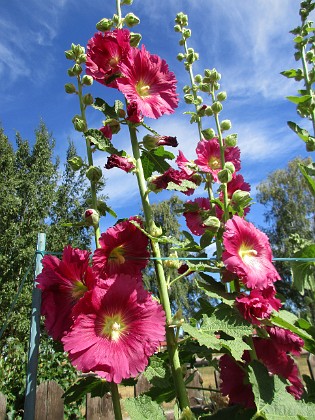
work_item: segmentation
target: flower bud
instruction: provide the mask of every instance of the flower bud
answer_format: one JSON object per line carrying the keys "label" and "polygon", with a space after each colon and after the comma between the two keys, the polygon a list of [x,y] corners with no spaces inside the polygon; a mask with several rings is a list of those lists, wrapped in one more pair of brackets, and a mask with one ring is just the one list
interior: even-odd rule
{"label": "flower bud", "polygon": [[181,32],[181,26],[179,25],[175,25],[174,27],[174,31],[177,32]]}
{"label": "flower bud", "polygon": [[68,158],[68,162],[72,170],[76,171],[80,169],[83,165],[83,161],[81,157],[79,156],[75,156],[69,159]]}
{"label": "flower bud", "polygon": [[78,64],[77,63],[72,67],[72,71],[75,76],[76,76],[80,75],[82,71],[82,67]]}
{"label": "flower bud", "polygon": [[201,117],[205,116],[205,111],[207,107],[206,105],[201,105],[203,106],[199,106],[197,109],[197,115]]}
{"label": "flower bud", "polygon": [[132,5],[133,4],[133,0],[122,0],[121,3],[121,5]]}
{"label": "flower bud", "polygon": [[200,83],[199,85],[199,89],[203,92],[210,92],[211,88],[209,83]]}
{"label": "flower bud", "polygon": [[125,16],[124,21],[125,23],[128,27],[132,28],[131,27],[135,26],[140,23],[140,19],[137,16],[132,13],[129,13]]}
{"label": "flower bud", "polygon": [[214,138],[215,136],[215,131],[213,129],[210,128],[202,130],[202,134],[203,136],[206,140],[210,140]]}
{"label": "flower bud", "polygon": [[205,111],[205,115],[208,116],[212,116],[213,114],[213,110],[212,112],[211,106],[207,106],[206,110]]}
{"label": "flower bud", "polygon": [[91,86],[93,83],[93,77],[89,75],[85,75],[83,76],[81,82],[82,80],[83,85],[87,86]]}
{"label": "flower bud", "polygon": [[224,101],[227,97],[227,93],[224,91],[222,91],[218,93],[217,96],[217,100],[222,101]]}
{"label": "flower bud", "polygon": [[156,238],[160,237],[163,233],[163,232],[162,228],[155,225],[155,224],[154,222],[154,226],[150,228],[150,232],[148,233],[152,234],[150,235]]}
{"label": "flower bud", "polygon": [[100,217],[98,212],[96,210],[92,209],[87,209],[85,212],[84,216],[85,220],[87,226],[91,226],[96,227],[99,225],[99,221]]}
{"label": "flower bud", "polygon": [[217,72],[217,70],[216,69],[210,70],[211,69],[207,69],[204,71],[204,75],[212,81],[210,82],[216,82],[220,80],[221,78],[221,74]]}
{"label": "flower bud", "polygon": [[183,33],[183,38],[186,39],[190,38],[191,36],[191,30],[189,29],[185,29],[181,32]]}
{"label": "flower bud", "polygon": [[170,260],[167,260],[163,261],[163,266],[169,268],[177,269],[180,267],[181,263],[178,259],[178,255],[177,252],[176,252],[169,254]]}
{"label": "flower bud", "polygon": [[96,29],[103,32],[107,31],[111,29],[114,23],[111,19],[103,18],[96,24]]}
{"label": "flower bud", "polygon": [[66,49],[65,54],[66,59],[73,60],[75,59],[75,55],[73,51],[70,49],[71,50],[67,50]]}
{"label": "flower bud", "polygon": [[232,174],[235,172],[235,167],[233,163],[231,162],[225,162],[224,168],[228,169]]}
{"label": "flower bud", "polygon": [[143,143],[144,147],[148,150],[151,150],[160,146],[166,146],[177,147],[178,143],[176,137],[168,136],[161,136],[145,135],[143,138]]}
{"label": "flower bud", "polygon": [[112,133],[113,134],[117,134],[120,130],[120,125],[119,121],[118,121],[115,119],[107,119],[106,122],[106,124],[110,126]]}
{"label": "flower bud", "polygon": [[175,19],[175,23],[176,23],[182,26],[187,26],[188,24],[188,16],[182,12],[179,12],[176,17]]}
{"label": "flower bud", "polygon": [[177,55],[177,60],[181,62],[182,61],[184,60],[186,56],[184,55],[186,54],[180,53]]}
{"label": "flower bud", "polygon": [[85,63],[87,59],[87,58],[86,54],[84,54],[80,55],[76,60],[76,63],[79,64]]}
{"label": "flower bud", "polygon": [[71,50],[72,49],[74,53],[76,58],[78,58],[80,56],[85,54],[85,48],[79,44],[75,45],[76,44],[72,44],[71,46]]}
{"label": "flower bud", "polygon": [[203,226],[204,224],[207,228],[207,231],[209,231],[213,233],[216,233],[219,229],[221,225],[220,221],[217,217],[213,216],[209,216],[206,220],[203,221]]}
{"label": "flower bud", "polygon": [[93,104],[94,102],[94,100],[91,94],[89,93],[87,93],[87,94],[83,96],[82,100],[84,104],[88,106]]}
{"label": "flower bud", "polygon": [[86,174],[87,178],[92,182],[94,182],[94,183],[100,180],[102,176],[102,172],[101,168],[93,166],[91,166],[87,169]]}
{"label": "flower bud", "polygon": [[184,94],[184,99],[187,104],[192,104],[194,102],[194,98],[192,94],[186,94],[185,96]]}
{"label": "flower bud", "polygon": [[75,74],[72,68],[69,68],[67,72],[70,77],[74,77],[75,75]]}
{"label": "flower bud", "polygon": [[68,84],[65,84],[65,92],[69,94],[77,93],[76,92],[76,86],[75,88],[74,84],[70,83],[66,83]]}
{"label": "flower bud", "polygon": [[222,120],[220,124],[220,127],[222,131],[226,131],[231,129],[232,125],[230,120]]}
{"label": "flower bud", "polygon": [[225,168],[220,171],[219,171],[217,175],[220,182],[222,183],[226,183],[230,182],[232,178],[232,174],[229,169]]}
{"label": "flower bud", "polygon": [[309,136],[306,142],[306,149],[308,152],[312,152],[315,151],[315,138],[311,136]]}
{"label": "flower bud", "polygon": [[251,200],[249,191],[237,190],[233,193],[232,198],[232,202],[242,207],[243,207],[247,206],[250,202]]}
{"label": "flower bud", "polygon": [[78,115],[75,115],[72,120],[72,122],[76,131],[83,132],[87,131],[87,125],[85,121]]}
{"label": "flower bud", "polygon": [[198,74],[194,77],[195,84],[196,83],[201,83],[202,81],[202,75]]}
{"label": "flower bud", "polygon": [[142,38],[141,34],[137,33],[135,33],[131,32],[130,35],[130,45],[133,47],[138,47],[139,44]]}
{"label": "flower bud", "polygon": [[190,93],[191,89],[191,88],[189,85],[185,85],[183,88],[183,92],[186,94]]}
{"label": "flower bud", "polygon": [[218,114],[222,111],[223,107],[221,103],[217,101],[215,101],[211,106],[211,108],[214,114]]}
{"label": "flower bud", "polygon": [[226,137],[224,141],[225,146],[230,147],[235,147],[237,144],[237,134],[231,134],[227,136]]}

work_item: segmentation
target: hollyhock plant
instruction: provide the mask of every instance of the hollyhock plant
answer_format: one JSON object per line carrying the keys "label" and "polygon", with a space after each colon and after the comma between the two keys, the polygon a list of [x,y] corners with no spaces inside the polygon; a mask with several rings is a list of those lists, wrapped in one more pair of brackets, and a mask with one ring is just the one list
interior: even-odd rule
{"label": "hollyhock plant", "polygon": [[52,255],[45,255],[42,261],[43,269],[41,273],[37,277],[37,287],[42,290],[42,301],[41,312],[45,317],[45,326],[49,334],[56,340],[60,340],[63,335],[70,327],[72,323],[71,313],[74,305],[82,298],[87,291],[92,289],[96,283],[96,278],[89,264],[90,253],[86,251],[66,246],[63,251],[62,260]]}
{"label": "hollyhock plant", "polygon": [[178,105],[178,96],[176,92],[176,81],[174,73],[170,72],[167,63],[162,59],[156,55],[151,55],[143,45],[141,49],[132,48],[125,59],[120,63],[119,68],[123,76],[116,80],[118,89],[124,94],[129,103],[137,103],[138,110],[144,116],[152,118],[157,118],[164,114],[172,114]]}
{"label": "hollyhock plant", "polygon": [[[201,171],[211,174],[215,183],[218,181],[218,172],[222,169],[221,160],[220,144],[217,138],[213,138],[212,140],[203,140],[199,141],[196,149],[196,153],[198,158],[195,161]],[[225,162],[229,162],[233,163],[236,172],[240,170],[240,149],[237,147],[226,147],[224,151]]]}
{"label": "hollyhock plant", "polygon": [[234,215],[233,218],[227,221],[225,227],[225,231],[223,235],[223,242],[225,249],[222,255],[222,259],[227,269],[237,275],[242,282],[249,288],[261,289],[265,289],[281,278],[272,263],[272,254],[268,238],[264,233],[257,229],[254,225],[238,216]]}
{"label": "hollyhock plant", "polygon": [[112,275],[117,273],[138,274],[147,266],[149,255],[150,255],[147,249],[148,245],[148,238],[129,220],[134,220],[141,225],[140,219],[137,218],[133,219],[131,219],[118,223],[113,227],[109,228],[106,232],[102,234],[99,240],[100,248],[96,249],[93,256],[93,267],[96,272],[103,276],[105,275]]}
{"label": "hollyhock plant", "polygon": [[121,75],[119,66],[121,62],[127,55],[129,51],[132,47],[130,45],[130,32],[125,29],[116,29],[113,31],[107,31],[104,33],[96,33],[88,42],[87,47],[86,70],[86,74],[93,77],[93,79],[110,87],[116,87],[116,78]]}
{"label": "hollyhock plant", "polygon": [[130,160],[130,158],[128,158],[116,155],[117,154],[113,154],[108,157],[107,164],[106,162],[105,166],[106,169],[110,169],[116,167],[121,169],[128,173],[132,171],[135,167],[135,165]]}
{"label": "hollyhock plant", "polygon": [[194,235],[200,236],[204,234],[207,227],[204,224],[204,220],[209,216],[203,217],[203,214],[207,214],[208,210],[210,210],[210,204],[208,199],[200,197],[192,201],[188,201],[187,203],[191,209],[182,213],[185,218],[187,226]]}
{"label": "hollyhock plant", "polygon": [[119,383],[124,379],[137,376],[138,373],[143,371],[148,363],[148,359],[157,349],[165,337],[165,315],[161,305],[157,303],[136,279],[130,275],[120,274],[115,276],[110,287],[106,289],[97,287],[80,302],[72,328],[62,339],[65,351],[69,352],[69,356],[73,365],[83,372],[94,372],[108,381]]}
{"label": "hollyhock plant", "polygon": [[236,305],[238,309],[245,319],[254,324],[260,325],[262,319],[269,318],[273,311],[279,311],[282,305],[280,300],[275,297],[276,291],[273,286],[270,286],[263,290],[255,289],[250,291],[249,295],[242,293],[241,296],[236,298]]}

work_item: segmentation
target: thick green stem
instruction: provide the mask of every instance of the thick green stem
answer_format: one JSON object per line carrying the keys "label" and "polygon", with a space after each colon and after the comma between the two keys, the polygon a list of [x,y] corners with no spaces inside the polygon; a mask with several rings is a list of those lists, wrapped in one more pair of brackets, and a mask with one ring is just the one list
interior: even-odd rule
{"label": "thick green stem", "polygon": [[[189,403],[178,353],[177,342],[175,336],[174,328],[169,326],[172,324],[172,315],[166,280],[164,270],[162,263],[159,245],[156,241],[151,241],[152,253],[154,258],[154,263],[161,303],[164,309],[166,316],[166,334],[167,346],[173,375],[174,383],[180,407],[182,410],[189,405]],[[146,184],[140,154],[139,145],[137,139],[136,130],[133,126],[129,126],[129,130],[133,153],[136,165],[136,172],[139,190],[141,198],[146,225],[147,229],[150,234],[154,234],[155,225],[149,200],[146,188]]]}
{"label": "thick green stem", "polygon": [[111,391],[112,401],[115,417],[116,420],[121,420],[123,419],[121,409],[120,402],[120,398],[117,384],[113,382],[111,382],[110,385]]}
{"label": "thick green stem", "polygon": [[[301,61],[302,61],[304,77],[305,85],[307,92],[312,98],[314,97],[313,90],[312,90],[308,72],[308,68],[307,63],[305,51],[305,47],[304,45],[301,49]],[[311,117],[313,129],[313,134],[315,137],[315,109],[313,109],[311,113]]]}

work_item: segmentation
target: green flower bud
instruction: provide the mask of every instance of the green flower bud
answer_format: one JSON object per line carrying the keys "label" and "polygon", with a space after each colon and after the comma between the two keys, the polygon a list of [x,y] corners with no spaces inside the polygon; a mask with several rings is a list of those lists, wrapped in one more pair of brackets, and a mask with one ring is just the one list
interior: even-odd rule
{"label": "green flower bud", "polygon": [[227,183],[231,181],[232,177],[232,173],[227,169],[225,168],[220,171],[219,171],[217,175],[220,182],[223,183]]}
{"label": "green flower bud", "polygon": [[203,221],[203,224],[207,227],[207,231],[209,231],[213,233],[216,233],[219,229],[221,225],[221,223],[219,219],[217,217],[213,216],[209,216],[206,220]]}
{"label": "green flower bud", "polygon": [[131,32],[130,35],[130,45],[133,47],[138,47],[139,44],[142,38],[141,34],[137,33],[135,33]]}
{"label": "green flower bud", "polygon": [[89,226],[98,227],[99,223],[100,217],[99,213],[94,209],[87,209],[84,214],[85,222],[87,226]]}
{"label": "green flower bud", "polygon": [[82,71],[82,67],[78,64],[77,63],[72,67],[72,71],[75,76],[76,76],[80,75]]}
{"label": "green flower bud", "polygon": [[175,25],[174,27],[174,31],[177,32],[181,32],[181,30],[182,30],[180,25]]}
{"label": "green flower bud", "polygon": [[76,171],[80,169],[83,165],[84,164],[82,158],[79,156],[75,156],[69,159],[68,158],[68,162],[72,170]]}
{"label": "green flower bud", "polygon": [[201,96],[197,96],[197,97],[194,102],[196,105],[199,105],[203,103],[203,98]]}
{"label": "green flower bud", "polygon": [[87,59],[87,58],[86,54],[84,54],[80,55],[76,60],[76,63],[79,64],[85,63]]}
{"label": "green flower bud", "polygon": [[78,132],[83,132],[87,131],[87,125],[85,121],[78,115],[75,115],[72,120],[72,122],[74,126],[75,130],[80,131]]}
{"label": "green flower bud", "polygon": [[70,77],[74,77],[75,75],[75,73],[74,73],[72,68],[69,68],[67,72]]}
{"label": "green flower bud", "polygon": [[311,136],[309,136],[306,142],[306,149],[308,152],[312,152],[315,151],[315,138]]}
{"label": "green flower bud", "polygon": [[202,134],[203,136],[206,140],[210,140],[214,138],[215,136],[215,131],[213,129],[210,128],[202,130]]}
{"label": "green flower bud", "polygon": [[226,135],[225,142],[225,146],[230,147],[235,147],[237,144],[237,134],[231,134],[227,136]]}
{"label": "green flower bud", "polygon": [[72,44],[71,47],[71,48],[74,52],[76,58],[78,58],[80,56],[85,54],[85,48],[79,44],[75,45],[76,44]]}
{"label": "green flower bud", "polygon": [[215,101],[211,106],[211,108],[214,114],[218,114],[222,111],[223,107],[223,106],[219,101]]}
{"label": "green flower bud", "polygon": [[156,238],[160,237],[163,233],[163,231],[161,227],[157,226],[156,227],[155,223],[153,227],[151,227],[150,232],[151,236],[155,237]]}
{"label": "green flower bud", "polygon": [[224,101],[227,97],[227,93],[224,91],[222,91],[218,93],[217,96],[217,100],[222,101]]}
{"label": "green flower bud", "polygon": [[194,77],[195,84],[196,83],[201,83],[202,81],[202,75],[198,74]]}
{"label": "green flower bud", "polygon": [[247,205],[251,200],[249,191],[237,190],[233,193],[232,197],[232,201],[238,205],[242,206]]}
{"label": "green flower bud", "polygon": [[213,114],[213,110],[212,112],[211,106],[207,106],[206,110],[205,111],[205,115],[208,116],[212,116]]}
{"label": "green flower bud", "polygon": [[100,180],[102,176],[102,172],[101,168],[93,166],[91,166],[87,169],[86,174],[87,178],[92,182],[94,182],[94,183]]}
{"label": "green flower bud", "polygon": [[82,80],[81,80],[83,85],[90,86],[93,84],[93,77],[88,75],[84,75],[82,78]]}
{"label": "green flower bud", "polygon": [[184,29],[182,33],[183,33],[183,38],[186,39],[190,38],[191,36],[191,30],[189,29]]}
{"label": "green flower bud", "polygon": [[97,30],[105,32],[111,29],[114,23],[111,19],[104,18],[97,22],[96,27]]}
{"label": "green flower bud", "polygon": [[191,89],[191,88],[189,85],[185,85],[183,88],[183,92],[186,94],[190,93]]}
{"label": "green flower bud", "polygon": [[133,0],[122,0],[121,3],[121,5],[132,5],[133,4]]}
{"label": "green flower bud", "polygon": [[119,121],[118,121],[115,119],[107,119],[106,121],[106,125],[109,125],[111,127],[112,133],[113,134],[117,134],[120,130],[120,125]]}
{"label": "green flower bud", "polygon": [[178,258],[178,256],[177,252],[173,252],[175,253],[172,253],[168,256],[172,259],[163,261],[163,266],[169,268],[177,269],[180,267],[181,263],[177,258]]}
{"label": "green flower bud", "polygon": [[311,50],[307,52],[306,55],[306,59],[310,62],[313,60],[314,56],[314,52]]}
{"label": "green flower bud", "polygon": [[205,76],[211,80],[211,82],[216,82],[220,80],[221,78],[221,74],[216,71],[218,70],[214,69],[213,70],[207,69],[205,69],[204,74]]}
{"label": "green flower bud", "polygon": [[182,61],[184,60],[186,56],[184,55],[186,54],[180,53],[177,55],[177,60],[181,62]]}
{"label": "green flower bud", "polygon": [[91,94],[89,93],[87,93],[87,94],[83,96],[82,100],[84,104],[88,106],[93,104],[94,102],[94,100]]}
{"label": "green flower bud", "polygon": [[182,39],[179,40],[179,45],[182,46],[184,46],[185,45],[185,41]]}
{"label": "green flower bud", "polygon": [[199,85],[199,89],[203,92],[210,92],[211,88],[209,83],[200,83]]}
{"label": "green flower bud", "polygon": [[73,51],[72,50],[69,50],[65,51],[65,53],[66,59],[73,60],[75,59],[75,55]]}
{"label": "green flower bud", "polygon": [[186,94],[185,96],[184,94],[184,99],[187,104],[192,104],[194,102],[194,98],[192,94]]}
{"label": "green flower bud", "polygon": [[230,120],[222,120],[220,124],[220,127],[222,131],[226,131],[231,129],[232,125]]}
{"label": "green flower bud", "polygon": [[232,174],[235,172],[235,167],[233,163],[231,162],[226,162],[224,166],[224,168],[229,170]]}
{"label": "green flower bud", "polygon": [[132,13],[129,13],[125,16],[124,21],[125,23],[128,27],[132,28],[131,27],[135,26],[140,23],[140,19],[137,16]]}
{"label": "green flower bud", "polygon": [[175,19],[175,23],[176,23],[182,26],[187,26],[188,24],[188,16],[182,12],[179,12],[176,17]]}
{"label": "green flower bud", "polygon": [[69,94],[77,93],[76,92],[76,86],[75,88],[74,84],[70,83],[66,83],[68,84],[65,84],[65,92]]}

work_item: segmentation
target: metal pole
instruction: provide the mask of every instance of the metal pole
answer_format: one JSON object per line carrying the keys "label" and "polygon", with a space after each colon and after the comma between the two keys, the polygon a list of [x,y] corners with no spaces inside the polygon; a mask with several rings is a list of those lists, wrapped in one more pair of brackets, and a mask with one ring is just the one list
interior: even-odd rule
{"label": "metal pole", "polygon": [[24,420],[34,420],[35,414],[36,392],[37,369],[38,365],[38,358],[40,335],[40,320],[41,298],[41,290],[36,287],[36,282],[35,280],[38,274],[40,274],[42,270],[42,266],[41,262],[42,258],[41,251],[45,251],[46,235],[45,233],[39,233],[37,241],[37,250],[35,272],[35,276],[32,294],[32,308],[30,328],[30,335],[28,357],[26,383],[26,389],[24,407]]}

